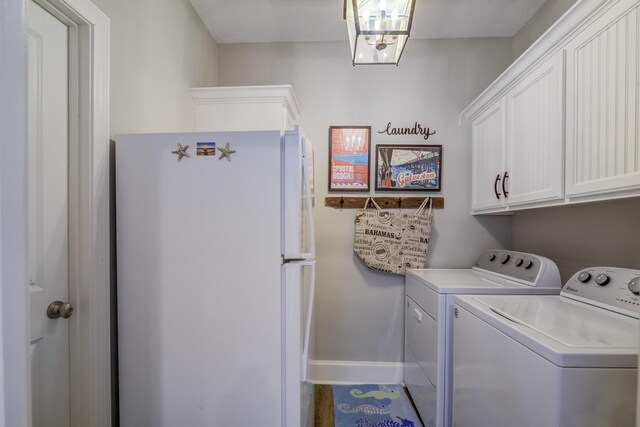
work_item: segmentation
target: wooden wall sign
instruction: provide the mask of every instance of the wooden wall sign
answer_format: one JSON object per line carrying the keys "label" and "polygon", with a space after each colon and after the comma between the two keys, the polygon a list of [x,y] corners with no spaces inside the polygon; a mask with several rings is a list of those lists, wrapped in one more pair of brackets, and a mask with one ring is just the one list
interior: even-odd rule
{"label": "wooden wall sign", "polygon": [[428,138],[436,133],[436,131],[424,126],[420,124],[416,121],[412,127],[392,127],[392,123],[389,122],[384,130],[378,131],[378,134],[397,135],[422,135],[424,140],[428,140]]}

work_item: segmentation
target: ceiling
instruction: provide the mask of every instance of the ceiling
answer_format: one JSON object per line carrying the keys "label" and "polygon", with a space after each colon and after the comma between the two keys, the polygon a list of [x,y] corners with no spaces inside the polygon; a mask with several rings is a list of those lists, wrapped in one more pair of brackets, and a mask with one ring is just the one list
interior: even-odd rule
{"label": "ceiling", "polygon": [[[189,0],[215,39],[219,43],[280,42],[303,41],[334,41],[347,40],[346,24],[343,19],[343,0]],[[546,0],[416,0],[415,13],[411,34],[413,38],[513,37]]]}

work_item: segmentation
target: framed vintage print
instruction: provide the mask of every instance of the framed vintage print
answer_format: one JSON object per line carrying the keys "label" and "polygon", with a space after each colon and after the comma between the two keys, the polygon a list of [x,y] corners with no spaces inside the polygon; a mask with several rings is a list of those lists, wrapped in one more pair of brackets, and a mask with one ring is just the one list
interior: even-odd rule
{"label": "framed vintage print", "polygon": [[442,145],[377,145],[376,150],[376,178],[375,191],[441,191],[442,160]]}
{"label": "framed vintage print", "polygon": [[329,131],[329,191],[369,192],[370,187],[370,152],[371,126],[330,126]]}

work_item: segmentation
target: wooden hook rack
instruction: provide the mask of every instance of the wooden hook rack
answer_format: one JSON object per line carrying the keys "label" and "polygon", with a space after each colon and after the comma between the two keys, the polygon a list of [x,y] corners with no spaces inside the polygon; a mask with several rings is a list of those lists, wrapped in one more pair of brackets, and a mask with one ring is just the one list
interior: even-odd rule
{"label": "wooden hook rack", "polygon": [[[406,208],[418,208],[427,197],[372,197],[379,206],[383,209]],[[344,196],[338,197],[325,197],[325,206],[340,209],[360,209],[364,208],[365,203],[368,197]],[[435,209],[444,209],[444,197],[432,197],[432,207]]]}

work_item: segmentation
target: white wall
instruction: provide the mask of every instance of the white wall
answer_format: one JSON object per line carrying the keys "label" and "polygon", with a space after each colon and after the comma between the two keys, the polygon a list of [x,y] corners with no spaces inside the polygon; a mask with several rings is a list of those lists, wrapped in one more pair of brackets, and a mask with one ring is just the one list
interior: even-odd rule
{"label": "white wall", "polygon": [[189,87],[217,85],[217,45],[192,7],[188,0],[92,0],[111,19],[111,135],[122,133],[185,131],[194,129],[195,116],[189,91]]}
{"label": "white wall", "polygon": [[292,84],[302,110],[301,125],[314,146],[316,159],[316,221],[318,261],[316,359],[329,360],[398,362],[402,358],[404,278],[369,270],[352,253],[354,210],[340,211],[324,207],[328,177],[328,129],[330,125],[372,125],[372,145],[380,143],[425,143],[420,137],[378,135],[377,131],[385,128],[389,120],[395,125],[411,125],[416,121],[437,131],[427,143],[443,145],[442,195],[445,199],[445,209],[435,211],[434,231],[428,257],[429,267],[469,267],[480,252],[491,247],[506,247],[511,245],[511,219],[504,217],[473,218],[470,214],[470,131],[468,125],[458,127],[458,113],[511,63],[511,39],[476,39],[471,40],[409,40],[400,66],[356,67],[351,66],[349,48],[346,43],[292,43],[219,45],[219,82],[220,86],[272,84]]}
{"label": "white wall", "polygon": [[566,12],[572,6],[576,3],[576,0],[547,0],[527,23],[521,29],[513,38],[513,59],[517,58],[521,54]]}

